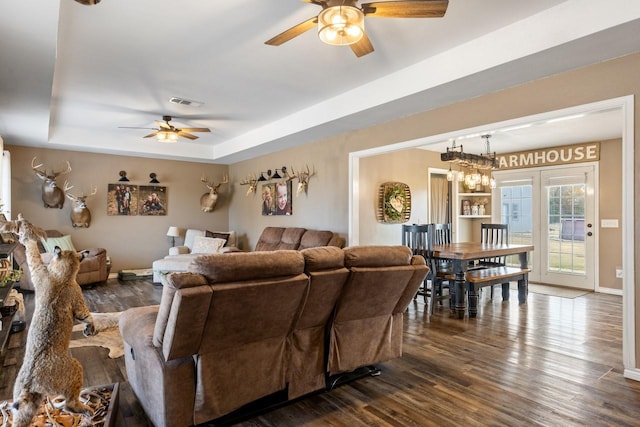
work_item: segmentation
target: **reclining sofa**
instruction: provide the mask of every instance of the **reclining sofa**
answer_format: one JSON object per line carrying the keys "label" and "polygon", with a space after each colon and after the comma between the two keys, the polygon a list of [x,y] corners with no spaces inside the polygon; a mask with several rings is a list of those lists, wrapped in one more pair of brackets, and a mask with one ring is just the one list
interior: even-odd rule
{"label": "reclining sofa", "polygon": [[325,246],[300,250],[282,250],[205,255],[194,258],[186,272],[167,274],[160,305],[128,309],[120,317],[120,328],[125,348],[125,364],[129,382],[150,420],[157,426],[188,426],[226,417],[248,404],[266,396],[279,395],[284,402],[314,392],[328,390],[336,377],[360,368],[402,356],[403,313],[428,272],[424,257],[414,256],[406,246],[380,246],[341,248]]}
{"label": "reclining sofa", "polygon": [[[107,281],[109,273],[109,268],[107,260],[107,251],[103,248],[93,248],[83,251],[84,257],[80,264],[76,280],[82,286]],[[18,286],[23,290],[34,291],[35,289],[31,277],[26,257],[26,249],[22,244],[18,243],[13,252],[14,263],[24,271]],[[38,247],[40,251],[43,262],[47,265],[53,257],[53,253],[48,253],[40,241]],[[62,233],[56,230],[45,230],[47,238],[59,238],[64,237]]]}
{"label": "reclining sofa", "polygon": [[[342,248],[346,242],[344,238],[330,231],[309,230],[304,228],[292,227],[265,227],[255,246],[255,251],[292,250],[301,250],[312,247],[325,246],[334,246]],[[154,261],[152,265],[154,283],[161,283],[164,275],[173,272],[182,272],[187,271],[187,267],[194,258],[203,254],[193,252],[195,238],[199,236],[217,236],[226,235],[227,242],[219,252],[224,253],[241,251],[237,247],[237,240],[236,233],[232,231],[226,233],[220,232],[211,232],[204,230],[186,229],[184,245],[170,248],[169,255],[159,260]]]}

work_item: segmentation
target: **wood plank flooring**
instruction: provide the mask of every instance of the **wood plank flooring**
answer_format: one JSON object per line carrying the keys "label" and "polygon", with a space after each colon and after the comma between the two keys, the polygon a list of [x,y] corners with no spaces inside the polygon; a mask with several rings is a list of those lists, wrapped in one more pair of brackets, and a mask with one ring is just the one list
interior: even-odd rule
{"label": "wood plank flooring", "polygon": [[[527,305],[517,305],[517,291],[512,290],[511,301],[503,303],[499,298],[489,299],[487,291],[480,297],[478,318],[459,320],[449,315],[449,308],[437,307],[433,316],[429,318],[421,297],[411,303],[405,317],[404,357],[379,365],[381,376],[363,378],[326,393],[312,395],[239,424],[246,427],[263,426],[540,426],[638,426],[640,422],[640,384],[622,377],[622,297],[592,293],[573,299],[530,293]],[[85,386],[119,382],[122,386],[117,426],[147,426],[148,422],[127,382],[123,359],[108,359],[106,348],[88,347],[70,350],[85,366]],[[91,311],[120,311],[129,307],[159,303],[162,289],[145,280],[122,282],[112,278],[108,283],[83,291]],[[13,382],[22,359],[25,333],[11,335],[0,377],[0,399],[11,398]],[[24,294],[28,312],[33,309],[33,294]]]}

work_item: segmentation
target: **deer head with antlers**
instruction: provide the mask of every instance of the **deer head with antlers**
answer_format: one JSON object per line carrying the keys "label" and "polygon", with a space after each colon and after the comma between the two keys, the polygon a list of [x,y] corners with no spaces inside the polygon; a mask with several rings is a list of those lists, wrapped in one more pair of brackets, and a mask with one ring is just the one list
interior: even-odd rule
{"label": "deer head with antlers", "polygon": [[228,175],[223,175],[223,180],[216,185],[213,181],[209,181],[208,178],[203,175],[201,178],[201,182],[209,189],[209,192],[202,195],[200,199],[200,204],[202,212],[212,212],[217,204],[218,196],[218,188],[223,184],[228,183]]}
{"label": "deer head with antlers", "polygon": [[249,187],[246,194],[247,196],[252,193],[255,193],[257,188],[257,183],[258,177],[254,174],[244,179],[240,182],[240,185],[249,185]]}
{"label": "deer head with antlers", "polygon": [[303,191],[306,195],[308,188],[308,182],[311,176],[316,175],[315,166],[313,168],[313,172],[310,172],[308,165],[306,167],[306,171],[302,171],[295,173],[294,177],[298,177],[298,184],[296,192],[296,197],[300,195]]}
{"label": "deer head with antlers", "polygon": [[86,204],[86,199],[96,194],[97,192],[97,186],[93,186],[91,193],[89,194],[76,197],[68,191],[74,186],[69,186],[67,181],[65,181],[64,189],[66,197],[73,201],[73,206],[70,213],[71,222],[73,227],[78,227],[89,228],[91,221],[91,214],[89,209]]}
{"label": "deer head with antlers", "polygon": [[42,181],[42,198],[45,208],[58,208],[62,209],[64,204],[65,199],[64,190],[57,186],[56,179],[59,175],[68,173],[72,170],[69,162],[66,161],[67,168],[58,172],[52,171],[52,174],[47,174],[45,169],[38,169],[44,165],[42,164],[35,165],[36,156],[31,161],[31,166],[35,173]]}

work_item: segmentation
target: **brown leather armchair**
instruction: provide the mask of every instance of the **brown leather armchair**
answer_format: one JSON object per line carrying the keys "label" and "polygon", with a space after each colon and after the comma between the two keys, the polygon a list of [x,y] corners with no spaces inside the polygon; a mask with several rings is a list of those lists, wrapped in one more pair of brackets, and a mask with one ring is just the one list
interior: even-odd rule
{"label": "brown leather armchair", "polygon": [[[108,277],[107,252],[105,248],[94,248],[83,251],[85,257],[80,264],[80,268],[76,278],[79,285],[85,285],[102,282],[106,281]],[[18,286],[23,290],[35,290],[31,277],[26,258],[26,249],[22,244],[18,244],[14,250],[13,255],[15,264],[23,270],[23,274]],[[38,245],[44,263],[48,264],[54,254],[47,253],[43,245],[39,241]],[[64,235],[56,230],[46,230],[47,237],[61,237]]]}

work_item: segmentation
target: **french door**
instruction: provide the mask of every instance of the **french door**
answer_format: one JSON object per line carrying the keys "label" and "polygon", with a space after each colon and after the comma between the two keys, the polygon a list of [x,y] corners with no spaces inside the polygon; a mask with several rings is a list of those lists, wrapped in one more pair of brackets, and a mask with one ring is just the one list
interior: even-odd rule
{"label": "french door", "polygon": [[509,223],[509,243],[533,244],[536,249],[530,257],[530,264],[532,271],[529,277],[531,281],[593,290],[595,286],[596,246],[595,226],[596,222],[595,187],[596,169],[594,165],[581,165],[528,170],[515,172],[506,171],[495,173],[497,188],[494,192],[493,202],[494,222]]}

